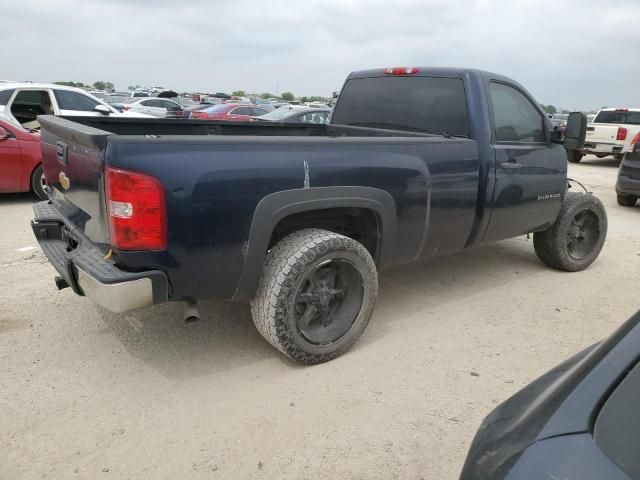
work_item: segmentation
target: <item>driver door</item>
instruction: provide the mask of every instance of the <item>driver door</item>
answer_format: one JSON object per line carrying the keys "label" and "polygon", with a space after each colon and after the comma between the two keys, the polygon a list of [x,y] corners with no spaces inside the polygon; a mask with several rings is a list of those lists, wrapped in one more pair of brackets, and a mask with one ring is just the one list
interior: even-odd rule
{"label": "driver door", "polygon": [[493,201],[493,208],[489,225],[482,241],[494,241],[514,237],[545,228],[554,221],[561,207],[566,187],[566,155],[562,146],[550,143],[547,122],[541,110],[526,92],[515,86],[501,81],[490,81],[489,86],[490,107],[492,120],[492,147],[495,157],[494,171],[496,180]]}

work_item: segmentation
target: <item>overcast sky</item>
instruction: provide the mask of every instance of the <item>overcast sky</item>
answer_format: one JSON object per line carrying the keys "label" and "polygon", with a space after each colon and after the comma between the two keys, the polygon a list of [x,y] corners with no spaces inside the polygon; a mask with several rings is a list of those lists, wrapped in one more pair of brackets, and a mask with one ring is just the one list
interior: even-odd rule
{"label": "overcast sky", "polygon": [[44,81],[70,80],[91,83],[97,80],[112,81],[119,90],[131,85],[160,85],[180,91],[228,92],[239,89],[255,93],[292,91],[296,95],[328,95],[339,88],[349,71],[375,67],[425,65],[474,67],[502,73],[519,81],[542,103],[565,107],[589,109],[603,106],[640,106],[640,56],[636,50],[640,45],[640,0],[593,1],[589,0],[540,1],[440,0],[181,0],[0,0],[2,14],[0,79]]}

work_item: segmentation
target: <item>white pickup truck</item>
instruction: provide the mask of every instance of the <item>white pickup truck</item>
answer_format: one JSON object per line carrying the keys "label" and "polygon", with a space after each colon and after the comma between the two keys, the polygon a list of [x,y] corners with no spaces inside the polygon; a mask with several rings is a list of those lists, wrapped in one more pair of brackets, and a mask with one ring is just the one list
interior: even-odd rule
{"label": "white pickup truck", "polygon": [[599,159],[611,155],[618,159],[622,158],[623,153],[630,150],[631,141],[640,130],[640,109],[624,108],[604,108],[599,111],[593,122],[588,124],[584,148],[579,151],[570,151],[569,156],[569,161],[576,163],[580,161],[585,154],[595,154]]}

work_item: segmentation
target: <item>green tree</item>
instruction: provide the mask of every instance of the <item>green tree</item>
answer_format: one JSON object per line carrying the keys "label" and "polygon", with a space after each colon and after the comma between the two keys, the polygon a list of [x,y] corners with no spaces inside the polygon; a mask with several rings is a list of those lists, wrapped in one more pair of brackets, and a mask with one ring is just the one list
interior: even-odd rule
{"label": "green tree", "polygon": [[106,82],[104,83],[105,89],[106,91],[111,92],[115,91],[115,88],[113,83],[111,82]]}
{"label": "green tree", "polygon": [[557,113],[557,110],[555,106],[551,105],[543,105],[543,109],[544,109],[546,113],[554,114]]}
{"label": "green tree", "polygon": [[304,96],[300,98],[300,101],[303,103],[305,103],[309,101],[308,98],[309,97]]}
{"label": "green tree", "polygon": [[273,97],[274,95],[270,93],[266,92],[261,94],[260,93],[260,98],[263,99],[268,99]]}
{"label": "green tree", "polygon": [[243,90],[236,90],[238,91],[233,91],[231,94],[232,96],[245,97],[246,95],[245,91]]}
{"label": "green tree", "polygon": [[293,101],[295,97],[294,96],[292,92],[283,92],[281,96],[282,100],[289,101]]}
{"label": "green tree", "polygon": [[95,81],[92,86],[97,90],[105,90],[105,82],[101,81]]}
{"label": "green tree", "polygon": [[309,102],[315,102],[326,103],[327,99],[325,97],[317,96],[313,96],[309,97]]}
{"label": "green tree", "polygon": [[85,87],[85,86],[82,82],[64,81],[59,81],[55,82],[52,82],[57,85],[61,85],[73,87]]}

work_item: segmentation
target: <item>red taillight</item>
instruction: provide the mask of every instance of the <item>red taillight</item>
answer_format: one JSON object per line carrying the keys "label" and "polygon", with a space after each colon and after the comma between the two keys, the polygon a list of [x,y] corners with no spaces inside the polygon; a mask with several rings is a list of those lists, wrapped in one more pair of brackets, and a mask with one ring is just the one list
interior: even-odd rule
{"label": "red taillight", "polygon": [[123,250],[161,250],[167,247],[167,228],[164,189],[161,183],[153,177],[141,173],[107,167],[105,174],[105,184],[107,211],[111,244],[116,248]]}
{"label": "red taillight", "polygon": [[626,140],[627,133],[627,129],[623,127],[619,127],[617,133],[616,140],[618,140],[622,141]]}
{"label": "red taillight", "polygon": [[123,105],[122,107],[123,111],[129,110],[132,107],[129,105]]}
{"label": "red taillight", "polygon": [[404,75],[415,74],[419,72],[419,69],[416,67],[388,67],[390,68],[385,68],[384,73],[387,75]]}
{"label": "red taillight", "polygon": [[640,150],[640,130],[633,138],[631,142],[631,151],[637,151],[639,148]]}
{"label": "red taillight", "polygon": [[191,113],[191,117],[194,118],[206,119],[208,118],[208,114],[201,112],[195,111]]}

